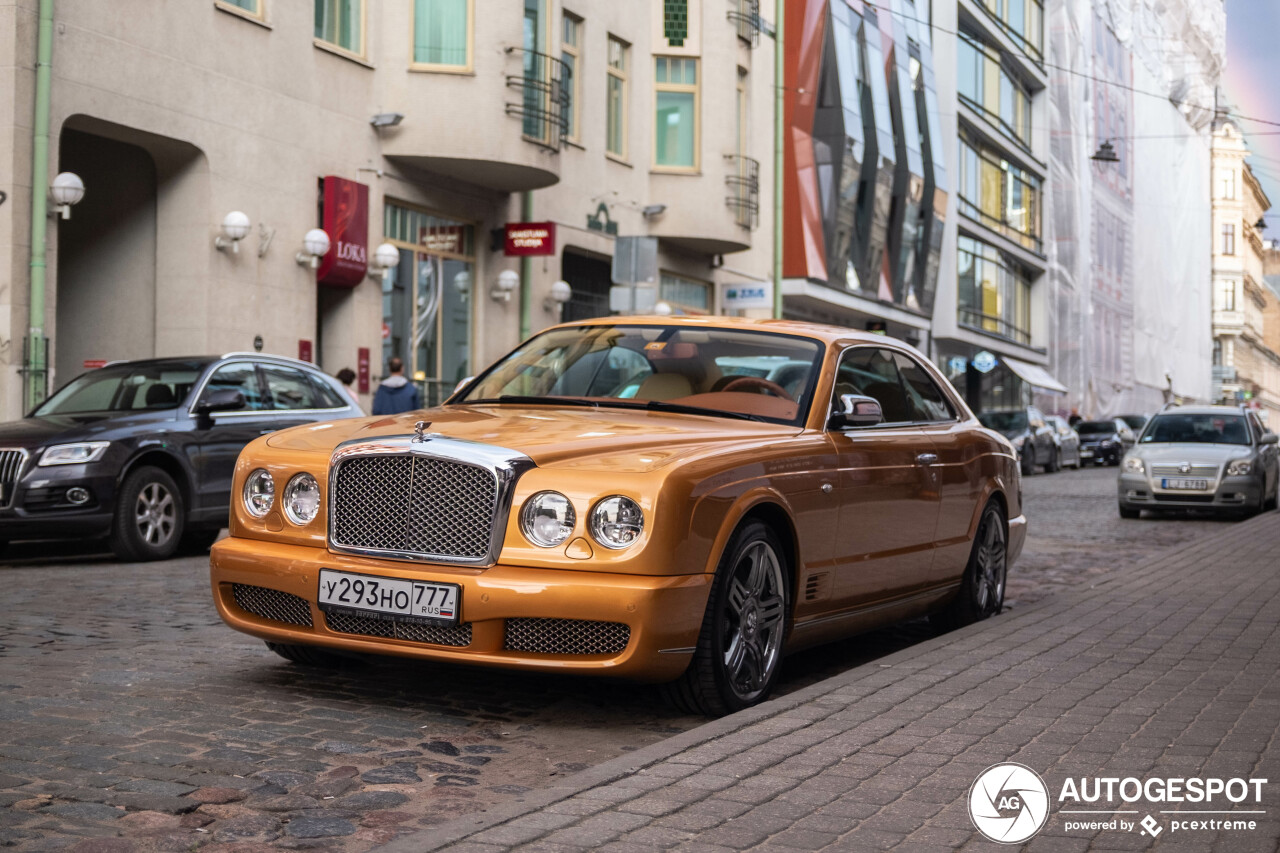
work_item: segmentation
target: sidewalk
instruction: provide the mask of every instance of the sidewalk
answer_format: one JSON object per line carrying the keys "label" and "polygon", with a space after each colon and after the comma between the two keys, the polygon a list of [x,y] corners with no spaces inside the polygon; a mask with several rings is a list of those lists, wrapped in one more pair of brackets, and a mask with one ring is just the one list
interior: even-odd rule
{"label": "sidewalk", "polygon": [[[1280,831],[1280,514],[1274,512],[1230,525],[1181,550],[1160,555],[1095,586],[1058,594],[1036,605],[933,639],[787,696],[620,757],[500,807],[399,838],[380,853],[535,851],[712,851],[1009,849],[986,840],[974,828],[967,807],[969,789],[980,772],[997,762],[1016,761],[1038,772],[1049,789],[1050,809],[1044,829],[1024,846],[1031,851],[1170,849],[1248,851],[1277,850]],[[1266,779],[1261,804],[1215,801],[1211,804],[1115,803],[1133,823],[1151,814],[1163,828],[1156,838],[1133,831],[1069,829],[1058,808],[1107,809],[1107,804],[1057,803],[1065,779],[1096,777]],[[1226,809],[1262,811],[1237,817],[1258,821],[1254,831],[1178,830],[1169,821],[1206,816],[1161,814],[1161,810]]]}

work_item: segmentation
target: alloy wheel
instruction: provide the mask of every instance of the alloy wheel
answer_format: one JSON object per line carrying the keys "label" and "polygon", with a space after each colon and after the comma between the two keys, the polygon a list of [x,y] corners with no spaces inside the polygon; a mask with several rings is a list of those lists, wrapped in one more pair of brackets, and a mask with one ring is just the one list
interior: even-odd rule
{"label": "alloy wheel", "polygon": [[141,540],[150,546],[160,546],[166,544],[173,536],[176,524],[176,508],[173,496],[165,486],[156,482],[150,482],[145,484],[139,492],[135,506],[135,522]]}
{"label": "alloy wheel", "polygon": [[745,550],[733,570],[728,586],[722,631],[724,672],[734,693],[742,699],[750,699],[768,686],[779,661],[785,616],[784,576],[778,556],[768,542],[758,541]]}
{"label": "alloy wheel", "polygon": [[975,611],[982,616],[994,614],[1002,604],[1007,573],[1007,551],[1004,529],[997,512],[988,512],[984,517],[979,536],[980,543],[976,555],[973,591]]}

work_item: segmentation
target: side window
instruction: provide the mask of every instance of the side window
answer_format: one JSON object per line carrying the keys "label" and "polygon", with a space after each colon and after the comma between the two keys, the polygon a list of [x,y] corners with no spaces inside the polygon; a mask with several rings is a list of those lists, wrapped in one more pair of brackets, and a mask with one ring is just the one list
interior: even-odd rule
{"label": "side window", "polygon": [[1249,413],[1248,420],[1251,426],[1255,444],[1259,442],[1266,431],[1257,416],[1253,413]]}
{"label": "side window", "polygon": [[907,399],[913,413],[911,420],[923,422],[949,421],[955,419],[955,414],[945,395],[922,366],[912,358],[904,354],[898,353],[896,359],[898,370],[903,380]]}
{"label": "side window", "polygon": [[887,350],[871,347],[859,347],[851,350],[844,354],[837,370],[833,402],[833,406],[838,406],[840,394],[853,394],[872,397],[880,403],[886,424],[913,421],[911,406],[904,391],[904,386],[895,361],[895,354]]}
{"label": "side window", "polygon": [[312,409],[325,408],[319,401],[317,392],[307,376],[300,370],[272,365],[262,365],[262,370],[266,380],[269,400],[273,409],[278,410]]}
{"label": "side window", "polygon": [[201,396],[206,396],[213,391],[229,389],[238,391],[244,395],[246,402],[245,410],[252,411],[264,410],[269,408],[261,392],[255,365],[248,362],[236,362],[219,367],[210,378]]}
{"label": "side window", "polygon": [[313,385],[319,402],[319,408],[344,408],[352,404],[346,399],[327,382],[322,377],[308,373],[307,376]]}

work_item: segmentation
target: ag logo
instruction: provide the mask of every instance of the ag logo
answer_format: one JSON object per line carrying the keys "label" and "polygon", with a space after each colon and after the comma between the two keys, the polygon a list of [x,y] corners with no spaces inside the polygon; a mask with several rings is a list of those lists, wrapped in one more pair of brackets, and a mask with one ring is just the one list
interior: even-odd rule
{"label": "ag logo", "polygon": [[1049,797],[1046,785],[1037,773],[1024,765],[1013,763],[1001,763],[988,768],[975,781],[970,791],[968,805],[970,816],[975,826],[984,836],[993,841],[1008,844],[1021,843],[1036,834],[1046,822],[1049,808]]}

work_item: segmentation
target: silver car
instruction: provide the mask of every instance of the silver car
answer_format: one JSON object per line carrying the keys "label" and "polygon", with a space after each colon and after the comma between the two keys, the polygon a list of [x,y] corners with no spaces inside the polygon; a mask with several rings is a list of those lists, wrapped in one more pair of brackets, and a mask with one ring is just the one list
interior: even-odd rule
{"label": "silver car", "polygon": [[1265,429],[1254,413],[1243,407],[1215,406],[1169,406],[1154,416],[1145,426],[1137,443],[1124,455],[1118,485],[1119,516],[1137,519],[1142,509],[1203,509],[1245,515],[1276,507],[1280,483],[1280,452],[1276,434]]}

